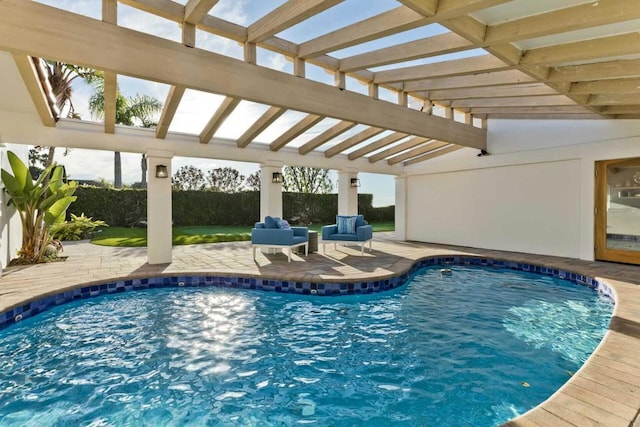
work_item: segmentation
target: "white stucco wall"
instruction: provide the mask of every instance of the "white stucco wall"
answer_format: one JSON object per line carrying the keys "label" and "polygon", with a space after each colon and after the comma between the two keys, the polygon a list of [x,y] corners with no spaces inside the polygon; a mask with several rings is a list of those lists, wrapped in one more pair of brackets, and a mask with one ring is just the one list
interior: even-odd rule
{"label": "white stucco wall", "polygon": [[[0,180],[0,271],[3,271],[10,261],[12,259],[17,257],[17,251],[20,249],[22,241],[22,229],[20,219],[15,209],[11,206],[7,206],[8,196],[4,190],[4,186]],[[7,159],[7,151],[12,151],[16,154],[26,163],[28,162],[28,147],[23,145],[0,144],[0,168],[10,171],[12,171]]]}
{"label": "white stucco wall", "polygon": [[590,260],[593,256],[594,222],[594,163],[598,160],[633,157],[640,157],[640,121],[548,121],[492,120],[489,124],[488,150],[491,156],[477,157],[478,150],[466,149],[417,165],[409,170],[407,181],[406,221],[407,239],[411,240],[572,257]]}

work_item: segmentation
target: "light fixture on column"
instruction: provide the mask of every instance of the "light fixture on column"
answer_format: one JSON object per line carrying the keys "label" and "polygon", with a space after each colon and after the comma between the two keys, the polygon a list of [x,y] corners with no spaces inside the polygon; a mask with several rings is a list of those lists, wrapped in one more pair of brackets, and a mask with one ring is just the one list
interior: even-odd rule
{"label": "light fixture on column", "polygon": [[273,172],[272,177],[272,183],[282,183],[283,181],[283,176],[281,172]]}
{"label": "light fixture on column", "polygon": [[350,186],[353,187],[360,187],[360,180],[357,178],[351,178],[350,181]]}
{"label": "light fixture on column", "polygon": [[166,165],[158,164],[160,165],[156,165],[156,172],[155,174],[156,178],[168,178],[168,170]]}

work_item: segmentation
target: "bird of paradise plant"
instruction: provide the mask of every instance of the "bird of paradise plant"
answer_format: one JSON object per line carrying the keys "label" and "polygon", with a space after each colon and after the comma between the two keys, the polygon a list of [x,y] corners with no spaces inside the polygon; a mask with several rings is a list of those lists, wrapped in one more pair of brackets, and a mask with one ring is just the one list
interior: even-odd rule
{"label": "bird of paradise plant", "polygon": [[52,243],[50,228],[53,224],[64,221],[67,208],[77,197],[73,195],[77,187],[77,182],[65,183],[63,179],[63,168],[54,164],[47,167],[34,182],[26,165],[10,150],[7,155],[13,174],[3,168],[1,172],[1,178],[5,188],[10,197],[9,204],[14,206],[18,212],[22,223],[22,244],[18,254],[20,263],[37,263],[46,260],[47,247]]}

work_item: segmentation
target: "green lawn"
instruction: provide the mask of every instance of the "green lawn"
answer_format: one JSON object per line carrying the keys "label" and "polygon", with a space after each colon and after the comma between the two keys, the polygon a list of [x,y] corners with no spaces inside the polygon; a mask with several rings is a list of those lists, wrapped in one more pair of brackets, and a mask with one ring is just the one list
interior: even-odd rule
{"label": "green lawn", "polygon": [[[181,245],[207,243],[214,243],[250,240],[251,232],[251,227],[247,226],[191,226],[187,227],[173,227],[173,245]],[[106,227],[92,238],[92,243],[105,246],[124,247],[145,247],[147,244],[147,228]],[[385,222],[383,223],[372,223],[374,232],[383,231],[394,231],[394,222]],[[323,224],[311,224],[308,228],[319,232]]]}

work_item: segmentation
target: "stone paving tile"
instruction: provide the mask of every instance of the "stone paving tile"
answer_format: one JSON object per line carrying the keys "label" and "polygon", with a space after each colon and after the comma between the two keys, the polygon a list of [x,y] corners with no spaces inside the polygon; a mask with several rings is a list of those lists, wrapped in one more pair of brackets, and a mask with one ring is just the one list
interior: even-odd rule
{"label": "stone paving tile", "polygon": [[181,274],[236,275],[311,282],[317,281],[354,282],[396,276],[408,270],[416,260],[431,256],[454,255],[477,256],[551,267],[602,279],[616,290],[617,300],[612,327],[592,358],[571,379],[566,385],[539,407],[510,422],[511,426],[537,426],[632,425],[640,427],[638,413],[640,405],[640,339],[636,329],[640,324],[640,266],[578,260],[565,258],[443,245],[395,241],[390,233],[375,233],[373,252],[360,256],[360,249],[328,245],[326,254],[293,255],[290,264],[284,254],[257,254],[254,262],[249,242],[179,246],[173,248],[173,263],[161,265],[146,264],[146,248],[110,248],[79,242],[65,244],[66,261],[32,266],[11,267],[5,270],[0,280],[0,312],[40,296],[88,284],[105,283],[117,279]]}

